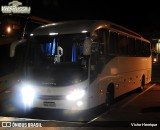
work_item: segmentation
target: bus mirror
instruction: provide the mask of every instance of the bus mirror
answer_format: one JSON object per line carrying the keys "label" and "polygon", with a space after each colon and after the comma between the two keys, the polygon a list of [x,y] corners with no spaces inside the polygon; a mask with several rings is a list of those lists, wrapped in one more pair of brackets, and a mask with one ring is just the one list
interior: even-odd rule
{"label": "bus mirror", "polygon": [[88,37],[84,40],[83,47],[83,55],[87,55],[85,56],[90,55],[91,55],[91,46],[92,42],[91,38],[88,38]]}
{"label": "bus mirror", "polygon": [[23,43],[26,42],[26,39],[21,39],[23,40],[16,41],[11,44],[10,49],[10,57],[14,57],[15,55],[16,48],[18,45]]}

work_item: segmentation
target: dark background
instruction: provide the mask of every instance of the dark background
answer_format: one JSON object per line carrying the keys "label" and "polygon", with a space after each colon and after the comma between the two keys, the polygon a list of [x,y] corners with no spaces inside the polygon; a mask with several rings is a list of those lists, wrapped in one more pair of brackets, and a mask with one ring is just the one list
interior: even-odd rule
{"label": "dark background", "polygon": [[[136,0],[104,0],[72,0],[18,0],[23,3],[23,6],[31,6],[31,15],[33,15],[54,21],[70,20],[77,19],[101,19],[111,21],[126,27],[132,30],[140,33],[145,35],[147,34],[160,32],[160,6],[158,2],[158,0],[148,0],[144,1]],[[9,5],[7,4],[13,0],[0,0],[0,5]],[[0,12],[0,15],[2,15],[2,12]]]}

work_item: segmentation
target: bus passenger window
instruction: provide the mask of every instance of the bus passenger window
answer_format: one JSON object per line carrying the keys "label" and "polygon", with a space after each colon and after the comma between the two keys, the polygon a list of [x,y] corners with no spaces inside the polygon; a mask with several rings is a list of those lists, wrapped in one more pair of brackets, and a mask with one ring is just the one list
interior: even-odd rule
{"label": "bus passenger window", "polygon": [[101,29],[96,30],[94,33],[96,36],[97,37],[94,36],[93,42],[95,42],[99,43],[99,54],[101,55],[105,55],[109,52],[106,51],[108,50],[107,47],[108,49],[107,42],[108,42],[109,30],[101,28]]}
{"label": "bus passenger window", "polygon": [[128,41],[127,37],[123,35],[119,35],[118,41],[119,49],[119,54],[126,55],[128,54]]}
{"label": "bus passenger window", "polygon": [[135,51],[136,53],[135,48],[135,39],[133,38],[128,38],[128,43],[129,41],[128,48],[128,54],[131,56],[135,56]]}
{"label": "bus passenger window", "polygon": [[[96,71],[96,73],[101,73],[101,72],[103,69],[105,65],[107,57],[108,51],[109,50],[108,47],[109,47],[108,42],[109,34],[109,30],[102,28],[101,28],[97,30],[93,33],[96,34],[96,38],[95,36],[93,40],[93,44],[96,44],[94,45],[93,46],[97,45],[95,46],[97,46],[94,50],[93,48],[95,47],[91,48],[97,53],[95,54],[96,60],[95,58],[96,63],[94,67],[93,67]],[[92,69],[92,66],[91,67]]]}
{"label": "bus passenger window", "polygon": [[136,51],[136,56],[140,57],[141,55],[142,57],[141,46],[141,41],[140,40],[136,40],[136,47],[135,45]]}
{"label": "bus passenger window", "polygon": [[90,69],[91,73],[91,77],[92,75],[91,79],[93,80],[97,75],[97,71],[98,57],[98,49],[96,48],[99,48],[98,43],[92,43],[91,50],[91,71]]}
{"label": "bus passenger window", "polygon": [[118,38],[118,34],[115,32],[110,32],[109,41],[109,54],[112,55],[116,55],[117,53],[117,48]]}

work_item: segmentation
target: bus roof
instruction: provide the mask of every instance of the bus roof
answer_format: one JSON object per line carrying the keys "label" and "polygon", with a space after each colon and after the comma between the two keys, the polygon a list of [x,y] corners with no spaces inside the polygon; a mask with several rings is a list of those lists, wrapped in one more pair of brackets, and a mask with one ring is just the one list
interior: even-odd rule
{"label": "bus roof", "polygon": [[131,30],[119,25],[112,22],[107,21],[103,20],[74,20],[70,21],[65,21],[53,23],[44,25],[37,28],[32,32],[35,35],[49,35],[51,33],[60,34],[64,34],[81,33],[83,31],[92,32],[97,29],[100,28],[107,28],[114,31],[124,33],[127,35],[131,35],[138,38],[143,38],[142,36],[135,32]]}

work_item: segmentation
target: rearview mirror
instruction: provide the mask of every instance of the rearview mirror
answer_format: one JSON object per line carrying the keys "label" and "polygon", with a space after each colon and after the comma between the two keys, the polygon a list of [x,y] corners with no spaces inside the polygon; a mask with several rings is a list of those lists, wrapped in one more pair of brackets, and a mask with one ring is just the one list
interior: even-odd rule
{"label": "rearview mirror", "polygon": [[16,41],[11,44],[10,49],[10,57],[14,57],[15,55],[16,47],[20,44],[24,44],[22,43],[26,42],[26,39],[22,39],[17,41]]}

